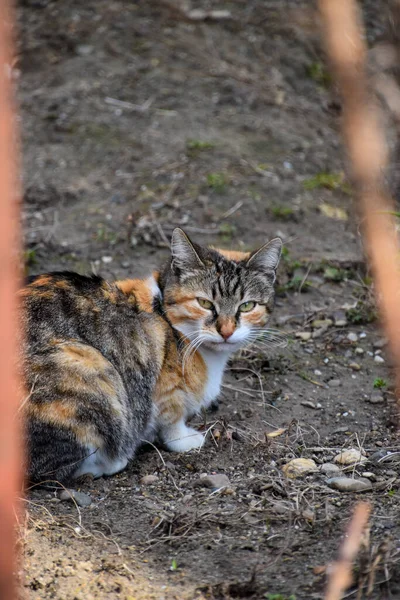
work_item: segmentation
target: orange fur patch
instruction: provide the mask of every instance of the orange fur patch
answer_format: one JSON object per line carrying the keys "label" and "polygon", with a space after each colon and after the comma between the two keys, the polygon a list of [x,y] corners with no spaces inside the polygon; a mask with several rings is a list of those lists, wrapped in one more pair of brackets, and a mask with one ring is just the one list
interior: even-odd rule
{"label": "orange fur patch", "polygon": [[214,248],[214,250],[215,250],[229,260],[235,261],[236,262],[240,262],[246,260],[250,257],[251,252],[245,252],[229,250]]}
{"label": "orange fur patch", "polygon": [[40,276],[29,285],[32,287],[42,287],[48,285],[52,283],[53,279],[50,275],[43,275],[41,276]]}
{"label": "orange fur patch", "polygon": [[153,399],[158,408],[161,419],[172,424],[177,422],[185,417],[185,399],[188,393],[191,393],[193,400],[200,403],[207,378],[207,370],[206,365],[200,353],[195,352],[185,364],[185,369],[183,374],[182,357],[185,349],[179,354],[174,339],[170,338],[166,349],[164,362],[157,383]]}
{"label": "orange fur patch", "polygon": [[60,345],[59,351],[56,356],[58,361],[63,361],[70,364],[72,362],[78,364],[85,369],[91,371],[100,371],[111,366],[108,360],[102,356],[100,352],[93,348],[77,342],[74,344],[65,343]]}
{"label": "orange fur patch", "polygon": [[31,402],[26,404],[25,409],[28,417],[35,418],[39,420],[56,426],[65,428],[73,432],[80,444],[90,444],[98,448],[102,448],[103,441],[92,424],[83,424],[78,422],[76,416],[76,407],[73,402],[66,400],[55,400],[48,403],[35,403]]}
{"label": "orange fur patch", "polygon": [[140,310],[147,312],[152,312],[153,308],[154,293],[149,284],[148,280],[134,279],[127,279],[125,280],[117,281],[116,285],[127,297],[132,296],[135,300]]}
{"label": "orange fur patch", "polygon": [[53,283],[56,288],[63,289],[71,289],[72,287],[68,281],[62,280],[60,280]]}
{"label": "orange fur patch", "polygon": [[249,323],[252,325],[260,325],[262,326],[266,324],[268,320],[269,314],[265,306],[257,306],[255,309],[247,313],[242,313],[241,318],[244,323]]}

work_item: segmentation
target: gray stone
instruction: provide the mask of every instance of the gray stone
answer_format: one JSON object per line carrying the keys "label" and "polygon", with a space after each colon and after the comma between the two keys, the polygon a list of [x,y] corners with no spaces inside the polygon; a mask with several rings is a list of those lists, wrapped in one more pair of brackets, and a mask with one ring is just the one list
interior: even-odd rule
{"label": "gray stone", "polygon": [[232,487],[229,478],[224,474],[217,474],[215,475],[209,475],[203,476],[194,482],[193,487],[204,487],[211,488],[215,490],[223,488],[227,488]]}
{"label": "gray stone", "polygon": [[362,492],[371,490],[372,486],[371,482],[367,479],[353,479],[345,477],[334,477],[326,481],[327,485],[332,488],[344,492]]}
{"label": "gray stone", "polygon": [[81,56],[87,56],[91,54],[93,52],[94,48],[93,46],[85,44],[80,44],[82,45],[77,45],[75,49],[76,54],[77,54]]}
{"label": "gray stone", "polygon": [[337,379],[332,379],[328,381],[328,386],[332,388],[336,388],[341,386],[342,384],[341,380]]}
{"label": "gray stone", "polygon": [[388,343],[388,342],[387,338],[380,338],[373,343],[373,347],[379,349],[384,348]]}
{"label": "gray stone", "polygon": [[72,489],[63,489],[58,493],[58,497],[60,501],[68,501],[76,503],[79,507],[86,507],[91,505],[92,501],[90,497],[86,494],[82,492]]}
{"label": "gray stone", "polygon": [[370,403],[375,404],[383,403],[384,402],[384,398],[382,394],[378,392],[374,392],[370,397],[369,400]]}
{"label": "gray stone", "polygon": [[374,361],[377,363],[384,363],[385,361],[383,357],[379,355],[375,355],[374,357]]}
{"label": "gray stone", "polygon": [[358,335],[356,333],[352,332],[350,332],[347,337],[347,338],[350,342],[354,343],[358,341]]}
{"label": "gray stone", "polygon": [[303,331],[304,332],[296,332],[295,337],[301,339],[302,341],[306,341],[310,340],[312,335],[311,332],[307,332]]}
{"label": "gray stone", "polygon": [[329,474],[330,473],[339,473],[341,470],[338,466],[332,463],[325,463],[321,465],[320,469],[321,473]]}
{"label": "gray stone", "polygon": [[159,480],[159,477],[156,475],[150,475],[143,476],[140,482],[142,485],[151,485],[155,483]]}

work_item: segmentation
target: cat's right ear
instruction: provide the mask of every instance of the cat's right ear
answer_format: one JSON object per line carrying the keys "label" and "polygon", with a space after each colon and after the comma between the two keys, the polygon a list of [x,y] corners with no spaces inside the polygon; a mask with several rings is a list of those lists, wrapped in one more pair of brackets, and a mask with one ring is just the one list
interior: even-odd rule
{"label": "cat's right ear", "polygon": [[178,273],[190,273],[199,270],[205,266],[195,249],[191,241],[181,228],[176,228],[172,233],[171,248],[172,259],[171,268]]}

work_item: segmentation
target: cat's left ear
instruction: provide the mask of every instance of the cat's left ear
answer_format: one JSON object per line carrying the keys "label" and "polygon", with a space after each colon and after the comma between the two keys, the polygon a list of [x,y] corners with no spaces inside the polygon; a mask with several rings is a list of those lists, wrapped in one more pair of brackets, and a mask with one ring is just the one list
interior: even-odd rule
{"label": "cat's left ear", "polygon": [[172,268],[180,273],[185,272],[189,274],[201,268],[204,268],[204,264],[200,258],[193,244],[183,230],[177,227],[173,232],[171,242]]}
{"label": "cat's left ear", "polygon": [[269,275],[273,274],[273,279],[275,280],[276,269],[277,269],[281,255],[282,249],[282,240],[279,238],[275,238],[256,251],[252,253],[247,263],[247,267],[260,271]]}

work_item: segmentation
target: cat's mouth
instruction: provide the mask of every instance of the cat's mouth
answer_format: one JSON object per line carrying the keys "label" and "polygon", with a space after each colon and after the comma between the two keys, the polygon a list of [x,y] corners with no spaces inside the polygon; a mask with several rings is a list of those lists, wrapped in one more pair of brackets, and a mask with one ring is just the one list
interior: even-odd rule
{"label": "cat's mouth", "polygon": [[207,341],[203,343],[204,347],[211,350],[220,352],[227,351],[232,352],[242,344],[232,341],[227,340],[211,341]]}

